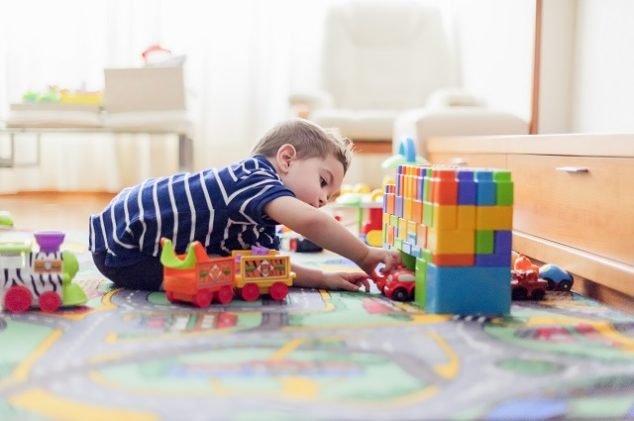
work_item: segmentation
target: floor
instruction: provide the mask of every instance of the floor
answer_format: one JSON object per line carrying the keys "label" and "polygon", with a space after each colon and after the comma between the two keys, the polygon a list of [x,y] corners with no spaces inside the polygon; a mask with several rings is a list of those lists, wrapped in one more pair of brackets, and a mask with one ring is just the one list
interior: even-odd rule
{"label": "floor", "polygon": [[8,195],[0,195],[0,210],[9,211],[12,215],[17,229],[33,231],[38,230],[57,230],[68,232],[88,231],[88,219],[91,214],[98,212],[106,206],[115,195],[110,193],[78,193],[39,192],[35,193],[23,193]]}

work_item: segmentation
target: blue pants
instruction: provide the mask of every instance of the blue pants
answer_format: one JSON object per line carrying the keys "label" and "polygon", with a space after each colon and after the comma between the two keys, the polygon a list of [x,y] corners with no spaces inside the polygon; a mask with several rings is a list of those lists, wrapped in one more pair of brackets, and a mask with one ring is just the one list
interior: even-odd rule
{"label": "blue pants", "polygon": [[155,291],[160,290],[163,280],[163,268],[158,257],[147,256],[137,263],[128,266],[116,267],[109,267],[105,265],[106,251],[99,253],[93,253],[93,260],[97,268],[105,277],[114,282],[116,286],[125,288]]}

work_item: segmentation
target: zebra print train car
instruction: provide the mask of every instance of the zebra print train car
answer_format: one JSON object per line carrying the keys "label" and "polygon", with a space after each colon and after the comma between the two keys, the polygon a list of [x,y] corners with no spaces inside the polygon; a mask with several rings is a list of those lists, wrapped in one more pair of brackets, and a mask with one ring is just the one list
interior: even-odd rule
{"label": "zebra print train car", "polygon": [[73,253],[66,251],[60,251],[60,246],[64,239],[64,233],[53,231],[35,233],[34,236],[39,247],[39,251],[32,251],[31,241],[19,241],[0,242],[0,302],[6,311],[17,313],[26,311],[33,306],[38,306],[43,312],[54,312],[61,306],[83,305],[87,300],[85,293],[78,285],[70,283],[78,270],[78,261]]}

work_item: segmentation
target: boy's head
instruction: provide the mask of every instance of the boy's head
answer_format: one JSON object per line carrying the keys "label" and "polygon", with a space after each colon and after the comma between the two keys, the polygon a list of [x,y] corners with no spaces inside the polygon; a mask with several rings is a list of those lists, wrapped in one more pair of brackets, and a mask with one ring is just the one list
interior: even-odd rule
{"label": "boy's head", "polygon": [[351,164],[353,143],[348,139],[326,130],[314,123],[303,119],[292,119],[278,124],[269,130],[252,149],[252,155],[263,155],[272,159],[277,153],[279,148],[288,143],[296,149],[298,159],[305,159],[317,157],[324,158],[331,155],[344,166],[344,175]]}
{"label": "boy's head", "polygon": [[350,164],[352,156],[352,142],[348,139],[327,131],[316,124],[302,119],[293,119],[279,124],[268,131],[252,150],[252,155],[264,155],[273,163],[282,180],[296,195],[301,200],[316,207],[322,207],[339,190],[344,176]]}

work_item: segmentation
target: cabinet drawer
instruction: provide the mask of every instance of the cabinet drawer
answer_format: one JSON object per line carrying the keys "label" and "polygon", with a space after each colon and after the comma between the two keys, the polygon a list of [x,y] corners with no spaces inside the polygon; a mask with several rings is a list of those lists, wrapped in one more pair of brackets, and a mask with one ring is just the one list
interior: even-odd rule
{"label": "cabinet drawer", "polygon": [[502,154],[478,154],[440,153],[434,153],[429,156],[430,161],[434,164],[439,165],[447,165],[462,166],[477,167],[500,168],[506,168],[506,155]]}
{"label": "cabinet drawer", "polygon": [[540,155],[508,155],[508,167],[512,172],[515,185],[514,229],[529,234],[634,266],[634,158],[602,158]]}

